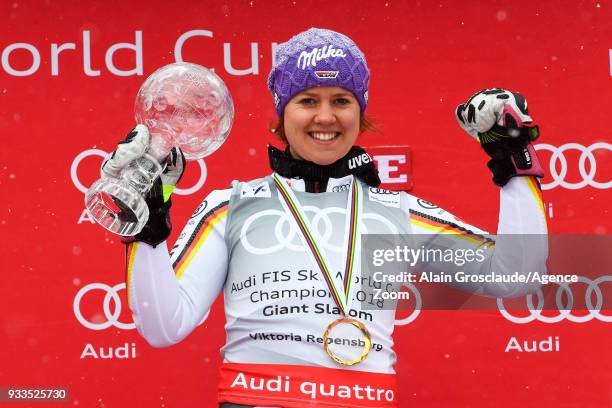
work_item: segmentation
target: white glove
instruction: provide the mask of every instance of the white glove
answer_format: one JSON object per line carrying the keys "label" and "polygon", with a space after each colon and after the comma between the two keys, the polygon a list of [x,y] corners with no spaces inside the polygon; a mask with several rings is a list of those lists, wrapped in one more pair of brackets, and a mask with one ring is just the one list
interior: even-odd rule
{"label": "white glove", "polygon": [[125,139],[119,142],[117,148],[108,160],[103,163],[102,168],[102,175],[106,177],[119,177],[120,172],[127,164],[143,155],[146,151],[149,144],[150,137],[148,129],[145,125],[139,124],[127,135]]}
{"label": "white glove", "polygon": [[498,136],[514,138],[520,136],[518,129],[533,121],[528,112],[526,99],[521,94],[508,91],[498,88],[482,90],[475,94],[464,104],[459,105],[456,110],[456,116],[460,125],[465,131],[478,140],[483,141],[479,139],[480,134],[487,132],[495,126],[495,131]]}
{"label": "white glove", "polygon": [[[119,142],[117,148],[108,160],[103,163],[102,168],[102,176],[109,177],[117,178],[123,169],[131,162],[141,157],[147,150],[150,140],[150,133],[145,125],[139,124],[127,135],[125,139]],[[170,152],[165,161],[165,166],[164,170],[160,175],[161,184],[163,191],[163,201],[166,202],[184,173],[186,162],[181,150],[175,147]],[[154,192],[149,191],[148,197]]]}
{"label": "white glove", "polygon": [[[159,177],[154,180],[151,188],[143,195],[149,210],[149,217],[142,231],[135,236],[122,238],[122,242],[127,243],[135,241],[142,241],[154,246],[164,241],[170,233],[172,226],[170,220],[171,194],[184,173],[186,164],[184,156],[178,147],[173,147],[162,163],[163,170]],[[102,164],[102,176],[115,178],[119,177],[123,169],[133,161],[137,160],[145,154],[149,146],[150,138],[149,132],[146,126],[139,124],[127,135],[125,139],[119,142],[117,148],[108,160]]]}

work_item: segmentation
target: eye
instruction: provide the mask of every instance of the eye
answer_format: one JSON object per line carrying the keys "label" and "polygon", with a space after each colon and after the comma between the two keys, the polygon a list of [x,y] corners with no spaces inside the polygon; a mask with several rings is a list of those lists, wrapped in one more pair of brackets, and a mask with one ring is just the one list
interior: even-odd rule
{"label": "eye", "polygon": [[304,97],[298,101],[298,104],[305,106],[312,106],[316,104],[316,103],[315,99],[308,97]]}
{"label": "eye", "polygon": [[351,103],[351,100],[347,98],[341,97],[336,99],[335,98],[334,102],[336,105],[343,106],[347,105]]}

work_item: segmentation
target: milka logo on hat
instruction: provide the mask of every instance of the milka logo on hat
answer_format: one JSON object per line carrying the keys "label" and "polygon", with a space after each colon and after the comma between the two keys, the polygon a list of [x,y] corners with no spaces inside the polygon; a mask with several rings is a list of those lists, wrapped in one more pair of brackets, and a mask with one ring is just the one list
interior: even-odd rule
{"label": "milka logo on hat", "polygon": [[297,67],[304,69],[309,66],[316,67],[318,61],[328,58],[346,57],[346,55],[342,49],[335,49],[332,44],[324,46],[323,49],[315,48],[310,51],[302,51],[298,59],[297,63]]}

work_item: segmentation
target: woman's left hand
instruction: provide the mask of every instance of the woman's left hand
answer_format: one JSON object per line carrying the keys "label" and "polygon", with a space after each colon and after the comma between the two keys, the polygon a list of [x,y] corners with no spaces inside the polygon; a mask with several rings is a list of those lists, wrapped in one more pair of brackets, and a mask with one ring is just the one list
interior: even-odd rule
{"label": "woman's left hand", "polygon": [[527,110],[527,101],[521,94],[504,90],[500,88],[493,88],[480,91],[470,97],[466,103],[458,106],[456,110],[456,115],[461,127],[472,136],[478,139],[483,134],[491,130],[493,130],[500,135],[511,137],[518,137],[519,133],[518,129],[527,126],[533,122]]}
{"label": "woman's left hand", "polygon": [[465,131],[478,140],[487,154],[492,158],[487,164],[493,175],[493,182],[499,186],[503,186],[514,176],[530,176],[543,177],[543,171],[531,142],[539,138],[539,128],[534,123],[527,109],[527,102],[521,94],[507,91],[500,88],[494,88],[481,91],[475,94],[464,104],[459,105],[456,110],[456,116],[460,125]]}

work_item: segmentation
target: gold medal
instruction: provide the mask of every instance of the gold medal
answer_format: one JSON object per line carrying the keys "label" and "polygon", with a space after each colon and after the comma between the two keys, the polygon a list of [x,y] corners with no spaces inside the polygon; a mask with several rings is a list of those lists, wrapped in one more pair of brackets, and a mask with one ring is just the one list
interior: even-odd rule
{"label": "gold medal", "polygon": [[[351,317],[344,317],[333,321],[327,328],[323,336],[323,341],[325,350],[332,360],[342,365],[349,366],[358,364],[365,360],[369,353],[372,347],[371,335],[365,324]],[[360,330],[364,336],[364,347],[360,356],[353,360],[344,360],[339,357],[330,350],[328,341],[329,335],[332,329],[341,324],[351,324]]]}

